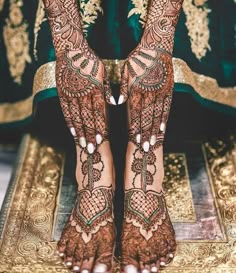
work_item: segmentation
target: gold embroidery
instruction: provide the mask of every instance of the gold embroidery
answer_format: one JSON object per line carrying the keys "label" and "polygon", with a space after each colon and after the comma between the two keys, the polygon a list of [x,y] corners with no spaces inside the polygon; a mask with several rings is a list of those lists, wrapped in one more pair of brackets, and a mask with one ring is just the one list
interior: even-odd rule
{"label": "gold embroidery", "polygon": [[103,14],[103,10],[101,6],[101,0],[88,0],[90,1],[84,0],[80,0],[81,16],[82,16],[83,24],[83,28],[85,35],[87,31],[87,28],[91,25],[89,24],[94,24],[96,19],[97,19],[98,15],[99,12]]}
{"label": "gold embroidery", "polygon": [[[187,64],[181,59],[173,58],[174,74],[176,84],[177,83],[181,83],[190,85],[200,97],[232,107],[236,107],[236,88],[225,88],[219,87],[216,80],[210,77],[206,76],[193,72]],[[9,104],[10,103],[4,103],[0,105],[0,123],[7,123],[19,121],[24,119],[28,117],[32,114],[32,104],[34,96],[41,91],[51,88],[56,88],[55,71],[55,61],[44,64],[38,68],[34,78],[33,91],[33,96],[23,101],[18,102]],[[121,69],[124,63],[124,60],[103,60],[107,69],[108,75],[111,82],[120,84],[120,79]]]}
{"label": "gold embroidery", "polygon": [[6,25],[3,30],[3,36],[7,51],[7,56],[9,64],[10,73],[16,83],[21,84],[22,76],[24,72],[27,63],[31,63],[31,58],[29,54],[30,45],[29,41],[28,32],[27,34],[28,25],[25,21],[21,9],[23,2],[20,0],[10,0],[10,10],[9,17],[6,21]]}
{"label": "gold embroidery", "polygon": [[51,88],[55,88],[56,86],[56,80],[55,76],[56,62],[54,61],[50,62],[49,62],[41,66],[40,67],[35,74],[34,78],[33,87],[33,94],[35,95],[41,91],[44,90]]}
{"label": "gold embroidery", "polygon": [[[40,273],[44,272],[51,273],[68,273],[69,271],[61,264],[60,260],[54,253],[56,246],[56,242],[52,241],[53,229],[53,223],[57,213],[58,196],[60,191],[63,174],[65,156],[50,146],[42,143],[38,140],[27,135],[23,140],[20,150],[19,159],[15,175],[12,180],[15,189],[9,205],[9,211],[6,216],[5,229],[2,235],[0,243],[0,267],[2,272],[15,273],[20,272],[25,273],[29,272]],[[213,191],[214,200],[219,216],[219,222],[222,230],[226,235],[226,240],[220,240],[217,237],[210,240],[186,240],[178,241],[178,245],[175,260],[163,271],[169,273],[195,273],[200,271],[202,273],[235,273],[236,268],[235,257],[235,236],[236,232],[235,217],[235,184],[231,181],[234,181],[236,172],[235,163],[235,154],[236,140],[233,136],[228,139],[217,139],[203,144],[203,151],[209,178],[209,185]],[[116,273],[120,272],[119,264],[115,264]],[[181,183],[176,186],[181,193],[182,190]],[[191,228],[189,224],[187,229]]]}
{"label": "gold embroidery", "polygon": [[145,25],[147,12],[148,0],[132,0],[132,4],[134,5],[134,8],[131,9],[128,14],[128,18],[135,14],[136,15],[140,15],[139,21],[141,24],[143,28]]}
{"label": "gold embroidery", "polygon": [[205,56],[207,52],[207,50],[211,51],[211,48],[209,44],[210,33],[208,25],[208,15],[211,11],[211,10],[207,8],[206,4],[207,0],[194,0],[194,4],[191,0],[185,0],[183,4],[183,9],[186,15],[186,25],[188,30],[188,34],[190,38],[191,46],[192,51],[194,54],[199,60]]}
{"label": "gold embroidery", "polygon": [[47,20],[45,16],[45,14],[44,5],[42,0],[39,0],[38,5],[38,7],[36,15],[35,23],[34,28],[34,56],[37,61],[37,44],[38,34],[40,30],[41,24],[45,21]]}
{"label": "gold embroidery", "polygon": [[4,2],[6,0],[0,0],[0,12],[3,8]]}

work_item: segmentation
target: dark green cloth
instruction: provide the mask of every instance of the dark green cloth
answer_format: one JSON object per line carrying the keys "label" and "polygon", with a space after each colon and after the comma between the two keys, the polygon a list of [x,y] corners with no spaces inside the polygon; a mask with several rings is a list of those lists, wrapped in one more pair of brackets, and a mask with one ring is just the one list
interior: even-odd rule
{"label": "dark green cloth", "polygon": [[[174,56],[183,59],[193,71],[215,78],[223,86],[234,86],[236,81],[236,51],[234,45],[234,27],[236,24],[236,6],[233,0],[222,1],[214,0],[207,0],[208,6],[211,10],[209,14],[210,41],[211,51],[207,52],[206,56],[199,61],[191,51],[190,41],[185,23],[186,21],[185,15],[182,11],[177,28],[175,38]],[[0,103],[10,102],[14,102],[25,99],[32,95],[32,87],[34,74],[40,66],[50,61],[55,60],[55,56],[48,22],[44,21],[38,34],[37,47],[37,61],[34,57],[33,51],[34,41],[34,28],[36,13],[38,6],[38,1],[34,0],[29,1],[23,0],[23,5],[21,8],[24,16],[24,20],[29,24],[28,31],[30,42],[30,54],[32,62],[26,64],[26,68],[20,84],[15,83],[10,75],[8,61],[6,55],[6,48],[3,38],[3,29],[6,24],[6,20],[9,16],[9,12],[10,0],[5,0],[3,9],[0,13]],[[89,26],[87,38],[90,45],[101,58],[112,59],[124,59],[138,43],[141,37],[143,29],[139,21],[139,15],[134,15],[129,18],[127,16],[130,9],[134,7],[131,0],[102,0],[103,14],[99,13],[96,23]],[[174,91],[183,91],[188,92],[189,87],[181,85],[181,89],[177,84]],[[55,90],[49,90],[48,96],[44,91],[43,99],[56,94]]]}

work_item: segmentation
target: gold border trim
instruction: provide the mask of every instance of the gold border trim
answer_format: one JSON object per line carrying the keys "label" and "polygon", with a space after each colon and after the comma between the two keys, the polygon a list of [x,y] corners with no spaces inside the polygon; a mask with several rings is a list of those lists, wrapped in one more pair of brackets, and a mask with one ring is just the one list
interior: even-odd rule
{"label": "gold border trim", "polygon": [[[69,272],[62,264],[59,258],[54,255],[56,243],[51,241],[52,226],[54,221],[54,213],[57,200],[58,189],[62,176],[64,164],[64,156],[49,146],[41,143],[30,136],[26,136],[22,145],[22,155],[18,167],[21,172],[16,178],[15,194],[12,201],[6,226],[9,227],[4,231],[2,243],[0,249],[0,270],[8,273],[31,272],[37,273],[44,272],[50,273]],[[176,255],[172,264],[165,268],[165,272],[170,273],[196,273],[200,271],[203,273],[236,273],[236,253],[235,249],[236,235],[236,227],[235,208],[236,200],[234,194],[236,185],[232,182],[236,173],[235,161],[236,147],[236,139],[231,137],[230,141],[219,140],[212,142],[204,143],[202,147],[208,169],[210,181],[212,188],[221,217],[222,227],[225,230],[227,241],[199,241],[195,240],[191,241],[178,241],[178,246]],[[119,272],[118,266],[116,272]]]}
{"label": "gold border trim", "polygon": [[[221,88],[215,79],[204,75],[193,72],[186,62],[177,58],[173,58],[174,74],[175,83],[188,84],[195,90],[200,97],[232,107],[236,107],[236,87],[228,88]],[[32,105],[34,96],[44,90],[56,87],[55,72],[55,61],[51,61],[39,67],[34,76],[33,89],[33,95],[25,100],[13,103],[6,103],[0,104],[0,124],[21,121],[32,115]],[[119,83],[120,81],[121,70],[125,60],[111,60],[103,59],[111,82],[115,83]]]}

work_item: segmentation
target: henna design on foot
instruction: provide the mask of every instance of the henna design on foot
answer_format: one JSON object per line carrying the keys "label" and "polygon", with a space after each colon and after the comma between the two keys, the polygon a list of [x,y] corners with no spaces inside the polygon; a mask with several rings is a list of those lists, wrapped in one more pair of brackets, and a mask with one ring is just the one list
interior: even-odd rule
{"label": "henna design on foot", "polygon": [[[112,183],[103,183],[102,181],[106,175],[103,170],[108,170],[103,157],[105,153],[101,154],[101,149],[97,150],[92,154],[88,154],[85,149],[77,149],[78,157],[78,168],[80,175],[78,178],[79,188],[73,209],[69,219],[64,228],[59,242],[58,243],[58,250],[64,260],[66,266],[76,271],[82,271],[103,273],[108,272],[112,269],[113,263],[114,248],[116,232],[114,224],[113,205],[113,192]],[[79,179],[81,176],[82,180]]]}
{"label": "henna design on foot", "polygon": [[[76,232],[81,234],[81,239],[87,244],[92,238],[93,234],[97,233],[100,228],[108,224],[108,222],[113,223],[113,214],[112,210],[113,206],[112,204],[113,200],[113,193],[111,187],[102,187],[102,186],[92,190],[84,189],[78,192],[74,207],[67,226],[74,227]],[[67,227],[64,228],[67,229]]]}
{"label": "henna design on foot", "polygon": [[[126,266],[132,265],[136,267],[139,272],[143,270],[146,265],[159,268],[161,262],[167,263],[170,262],[176,249],[175,233],[167,211],[163,192],[158,193],[154,191],[150,190],[146,192],[140,189],[132,189],[125,191],[125,219],[123,224],[122,239],[122,268],[126,273]],[[170,254],[172,254],[170,258]]]}

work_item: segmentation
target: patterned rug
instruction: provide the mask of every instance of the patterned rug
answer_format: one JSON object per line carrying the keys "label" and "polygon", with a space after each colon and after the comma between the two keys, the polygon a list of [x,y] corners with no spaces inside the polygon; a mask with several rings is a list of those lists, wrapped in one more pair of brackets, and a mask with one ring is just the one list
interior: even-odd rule
{"label": "patterned rug", "polygon": [[[173,262],[162,272],[173,273],[221,273],[236,273],[236,139],[231,136],[226,139],[219,139],[201,144],[197,142],[189,143],[187,148],[182,151],[166,153],[164,157],[165,169],[165,178],[164,185],[168,208],[173,222],[177,237],[178,245],[176,256]],[[54,253],[57,241],[71,210],[76,192],[76,183],[72,173],[74,165],[71,159],[66,155],[26,134],[22,142],[18,156],[18,163],[10,183],[6,197],[1,210],[0,219],[0,272],[9,273],[39,273],[69,272]],[[115,271],[119,272],[119,257]]]}

